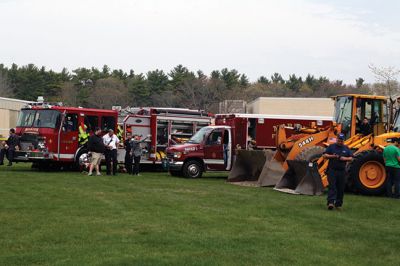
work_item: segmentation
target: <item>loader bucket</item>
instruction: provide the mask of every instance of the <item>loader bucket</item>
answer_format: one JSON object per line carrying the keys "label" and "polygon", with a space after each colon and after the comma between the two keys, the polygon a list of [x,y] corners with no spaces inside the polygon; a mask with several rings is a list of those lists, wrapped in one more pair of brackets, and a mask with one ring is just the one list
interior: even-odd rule
{"label": "loader bucket", "polygon": [[276,190],[288,193],[296,194],[311,195],[321,195],[323,192],[323,186],[320,175],[318,171],[317,163],[311,163],[307,161],[288,160],[288,169],[280,180],[275,187],[275,191]]}
{"label": "loader bucket", "polygon": [[231,170],[228,177],[228,182],[257,181],[265,163],[266,159],[266,155],[264,151],[260,150],[237,150],[236,158],[234,162]]}
{"label": "loader bucket", "polygon": [[261,186],[275,186],[282,177],[283,176],[285,172],[281,162],[277,161],[274,157],[274,153],[273,151],[270,151],[266,152],[266,161],[262,170],[259,178],[258,183]]}

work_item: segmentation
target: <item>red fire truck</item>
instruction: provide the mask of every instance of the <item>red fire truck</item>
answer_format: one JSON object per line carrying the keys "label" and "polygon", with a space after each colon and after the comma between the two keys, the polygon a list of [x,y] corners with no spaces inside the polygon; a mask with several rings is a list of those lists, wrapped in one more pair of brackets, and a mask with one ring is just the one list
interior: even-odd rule
{"label": "red fire truck", "polygon": [[233,155],[237,148],[246,149],[253,148],[257,149],[274,148],[274,127],[284,124],[295,127],[299,125],[306,126],[311,126],[313,122],[317,126],[327,126],[331,124],[333,119],[332,117],[273,115],[247,114],[229,114],[225,115],[216,115],[215,122],[216,125],[203,128],[199,131],[185,144],[172,146],[166,150],[169,164],[169,170],[172,175],[183,175],[190,178],[196,178],[201,177],[203,172],[207,170],[218,171],[230,170],[233,162]]}
{"label": "red fire truck", "polygon": [[[197,132],[202,128],[211,124],[212,115],[203,111],[180,108],[166,108],[145,107],[134,109],[132,114],[126,116],[123,123],[125,138],[127,133],[142,135],[142,139],[149,136],[143,145],[143,151],[141,163],[154,164],[161,164],[162,159],[166,157],[166,148],[172,145],[184,143]],[[125,153],[124,149],[118,150],[118,160],[121,164],[124,161]]]}
{"label": "red fire truck", "polygon": [[29,162],[33,162],[40,167],[52,166],[71,165],[79,166],[87,156],[88,151],[86,145],[89,135],[93,133],[96,127],[100,127],[105,131],[109,129],[116,130],[118,113],[117,111],[96,109],[65,107],[64,106],[43,103],[35,105],[29,106],[22,109],[17,123],[16,132],[20,137],[20,148],[16,153],[15,161]]}

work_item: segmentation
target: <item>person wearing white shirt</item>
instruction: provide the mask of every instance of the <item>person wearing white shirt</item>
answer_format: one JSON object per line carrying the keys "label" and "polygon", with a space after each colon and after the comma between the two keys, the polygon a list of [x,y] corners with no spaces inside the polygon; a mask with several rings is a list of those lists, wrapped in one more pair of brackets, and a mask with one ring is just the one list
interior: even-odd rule
{"label": "person wearing white shirt", "polygon": [[[117,169],[117,146],[119,142],[119,140],[112,129],[110,129],[107,134],[104,135],[103,138],[104,145],[106,146],[105,154],[106,166],[106,170],[107,176],[111,174],[116,175]],[[112,164],[112,170],[111,167],[111,162]]]}

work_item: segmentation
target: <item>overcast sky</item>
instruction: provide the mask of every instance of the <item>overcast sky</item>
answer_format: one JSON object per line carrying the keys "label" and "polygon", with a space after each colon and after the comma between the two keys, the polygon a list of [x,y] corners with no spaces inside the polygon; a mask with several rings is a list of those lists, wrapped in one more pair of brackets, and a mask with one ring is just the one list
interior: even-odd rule
{"label": "overcast sky", "polygon": [[368,67],[369,63],[381,67],[393,66],[400,69],[400,0],[274,0],[168,0],[116,0],[112,1],[98,0],[0,0],[0,63],[24,65],[31,63],[58,71],[65,66],[70,70],[80,67],[101,67],[105,64],[112,68],[132,69],[137,73],[161,68],[167,72],[180,63],[192,70],[201,69],[206,73],[226,67],[236,69],[254,81],[261,75],[269,76],[276,71],[286,77],[293,73],[304,76],[308,73],[352,83],[360,76],[372,83],[374,79]]}

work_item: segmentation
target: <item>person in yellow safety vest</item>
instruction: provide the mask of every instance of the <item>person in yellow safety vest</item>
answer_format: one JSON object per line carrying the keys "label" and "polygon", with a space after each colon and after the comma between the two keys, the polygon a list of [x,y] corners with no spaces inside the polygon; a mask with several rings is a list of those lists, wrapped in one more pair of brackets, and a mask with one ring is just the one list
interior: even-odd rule
{"label": "person in yellow safety vest", "polygon": [[117,137],[120,141],[120,143],[123,143],[124,139],[123,135],[124,133],[122,126],[118,125],[117,130],[117,135],[116,135]]}
{"label": "person in yellow safety vest", "polygon": [[78,129],[79,131],[78,139],[79,145],[83,145],[86,144],[90,135],[87,131],[87,127],[86,124],[82,123],[81,123]]}

